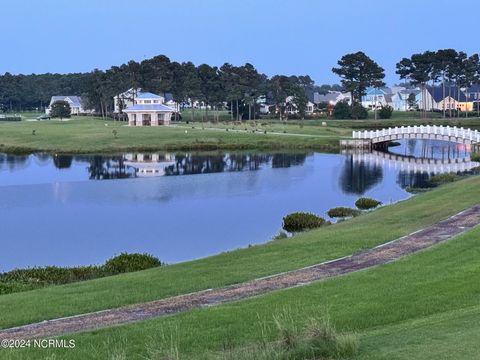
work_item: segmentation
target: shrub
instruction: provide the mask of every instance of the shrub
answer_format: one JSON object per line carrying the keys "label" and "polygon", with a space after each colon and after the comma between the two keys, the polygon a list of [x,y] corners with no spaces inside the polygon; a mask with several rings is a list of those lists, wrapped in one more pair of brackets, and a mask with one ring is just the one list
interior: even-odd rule
{"label": "shrub", "polygon": [[326,220],[314,214],[310,213],[301,212],[297,212],[288,215],[283,218],[283,229],[290,232],[295,232],[307,230],[317,228],[323,226]]}
{"label": "shrub", "polygon": [[375,208],[383,203],[374,199],[368,198],[360,198],[355,202],[355,206],[359,209],[364,210]]}
{"label": "shrub", "polygon": [[476,152],[475,153],[471,153],[471,157],[470,155],[471,161],[477,162],[480,162],[480,153]]}
{"label": "shrub", "polygon": [[109,260],[103,266],[56,267],[58,266],[35,267],[26,269],[15,269],[4,273],[0,273],[0,295],[10,293],[29,290],[45,286],[63,284],[93,279],[125,272],[141,270],[156,266],[160,266],[161,262],[156,258],[147,254],[128,254],[124,253]]}
{"label": "shrub", "polygon": [[335,119],[350,119],[351,115],[351,109],[347,102],[343,101],[339,101],[335,106],[332,114]]}
{"label": "shrub", "polygon": [[351,118],[356,119],[366,119],[368,116],[368,111],[360,104],[354,104],[351,110]]}
{"label": "shrub", "polygon": [[135,253],[131,254],[125,253],[121,253],[121,254],[110,259],[105,263],[104,267],[106,271],[112,274],[117,274],[122,273],[142,270],[154,267],[160,266],[161,264],[160,260],[152,255]]}
{"label": "shrub", "polygon": [[391,106],[387,105],[388,106],[382,106],[380,110],[378,111],[378,115],[380,119],[389,119],[391,118],[393,113],[393,109]]}
{"label": "shrub", "polygon": [[356,216],[360,214],[360,211],[356,209],[345,207],[337,207],[330,209],[327,213],[329,217],[334,218],[339,218],[352,217]]}
{"label": "shrub", "polygon": [[439,174],[435,175],[430,178],[430,182],[434,183],[435,184],[442,184],[456,181],[460,179],[462,177],[461,176],[454,173],[446,173],[444,174]]}

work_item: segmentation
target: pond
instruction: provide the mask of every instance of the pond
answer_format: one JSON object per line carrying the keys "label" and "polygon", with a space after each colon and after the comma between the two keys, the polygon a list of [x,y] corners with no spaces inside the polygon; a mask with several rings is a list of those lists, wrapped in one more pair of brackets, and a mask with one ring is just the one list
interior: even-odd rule
{"label": "pond", "polygon": [[[406,142],[386,153],[353,153],[337,154],[315,153],[282,153],[136,154],[75,156],[35,154],[24,156],[0,155],[0,192],[1,240],[0,271],[26,267],[52,265],[65,266],[98,264],[121,252],[148,252],[168,263],[190,260],[268,241],[280,231],[283,216],[294,211],[309,211],[325,216],[328,209],[337,206],[352,206],[360,196],[374,197],[387,204],[410,197],[405,187],[421,185],[432,173],[448,171],[447,165],[465,169],[478,165],[468,160],[469,150],[456,145],[418,141],[414,143]],[[450,159],[442,158],[441,146],[450,146]],[[412,164],[412,155],[432,157]],[[422,162],[430,168],[413,168]],[[425,146],[430,150],[422,153]]]}

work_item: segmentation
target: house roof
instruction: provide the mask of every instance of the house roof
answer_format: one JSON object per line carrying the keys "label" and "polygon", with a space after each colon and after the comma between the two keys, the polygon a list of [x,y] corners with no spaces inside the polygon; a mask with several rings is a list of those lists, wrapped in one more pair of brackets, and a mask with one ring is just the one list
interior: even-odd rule
{"label": "house roof", "polygon": [[124,112],[129,112],[129,111],[133,112],[138,111],[157,111],[174,112],[174,109],[171,108],[165,105],[159,104],[136,104],[125,109]]}
{"label": "house roof", "polygon": [[331,92],[333,93],[328,93],[324,95],[317,93],[314,94],[314,102],[317,103],[335,101],[337,101],[338,98],[341,94],[338,92]]}
{"label": "house roof", "polygon": [[[452,86],[446,86],[445,89],[445,98],[449,96],[453,97],[452,98],[461,102],[466,102],[467,100],[466,96],[464,92],[460,90],[460,92],[458,95],[458,87],[454,85]],[[432,86],[427,86],[427,90],[433,98],[437,103],[442,101],[444,99],[443,92],[443,87],[441,86],[431,87]]]}
{"label": "house roof", "polygon": [[71,105],[72,106],[77,107],[81,107],[82,102],[80,97],[78,96],[52,96],[50,103],[51,104],[58,101],[68,101]]}
{"label": "house roof", "polygon": [[173,94],[171,93],[164,93],[164,97],[166,102],[167,102],[171,100],[173,100]]}
{"label": "house roof", "polygon": [[385,95],[387,92],[379,88],[368,88],[366,92],[367,95]]}
{"label": "house roof", "polygon": [[148,92],[142,92],[137,95],[137,99],[146,99],[161,98],[161,96]]}

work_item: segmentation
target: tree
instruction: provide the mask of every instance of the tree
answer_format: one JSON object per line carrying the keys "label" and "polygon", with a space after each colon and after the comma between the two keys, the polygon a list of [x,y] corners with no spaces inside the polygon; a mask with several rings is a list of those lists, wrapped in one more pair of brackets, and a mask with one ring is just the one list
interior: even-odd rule
{"label": "tree", "polygon": [[351,109],[351,116],[352,118],[357,120],[360,119],[366,119],[368,116],[368,111],[359,103],[357,103],[353,105]]}
{"label": "tree", "polygon": [[306,94],[305,93],[304,89],[303,89],[299,87],[297,89],[296,87],[293,97],[293,103],[296,109],[302,120],[305,118],[306,111],[308,102],[308,98]]}
{"label": "tree", "polygon": [[400,62],[396,64],[396,72],[400,77],[402,79],[407,79],[415,86],[421,86],[422,98],[423,116],[426,117],[426,85],[432,76],[433,67],[435,63],[435,52],[427,51],[420,54],[414,54],[409,58],[403,58]]}
{"label": "tree", "polygon": [[201,98],[205,105],[205,116],[208,121],[208,111],[209,107],[216,103],[220,102],[224,94],[219,72],[217,67],[211,67],[206,64],[202,64],[197,68],[198,76],[200,80],[200,84]]}
{"label": "tree", "polygon": [[347,102],[345,101],[338,101],[333,110],[333,114],[332,114],[335,119],[350,119],[351,117],[351,108]]}
{"label": "tree", "polygon": [[355,53],[344,55],[338,62],[339,67],[331,69],[334,73],[341,77],[341,81],[343,88],[351,93],[352,99],[352,106],[356,103],[361,102],[361,98],[365,95],[367,88],[371,86],[378,88],[386,85],[382,80],[385,78],[384,69],[362,52]]}
{"label": "tree", "polygon": [[285,104],[287,96],[290,94],[293,86],[290,78],[286,76],[282,75],[276,75],[271,78],[269,85],[269,89],[271,93],[272,98],[275,104],[276,111],[279,115],[280,120],[282,120],[285,109]]}
{"label": "tree", "polygon": [[407,101],[408,109],[412,110],[410,109],[418,110],[418,106],[416,98],[416,96],[414,93],[410,93],[408,96]]}
{"label": "tree", "polygon": [[391,106],[387,105],[388,106],[382,106],[379,112],[379,115],[380,119],[390,119],[393,113],[393,109]]}
{"label": "tree", "polygon": [[63,100],[59,100],[54,102],[51,106],[50,116],[53,118],[59,118],[63,121],[63,118],[70,118],[71,114],[71,110],[70,106],[68,102]]}

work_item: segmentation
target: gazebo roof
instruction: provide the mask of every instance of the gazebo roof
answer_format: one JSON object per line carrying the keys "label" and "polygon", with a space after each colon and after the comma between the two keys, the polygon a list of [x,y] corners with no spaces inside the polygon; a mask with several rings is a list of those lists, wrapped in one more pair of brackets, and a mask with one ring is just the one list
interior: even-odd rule
{"label": "gazebo roof", "polygon": [[135,105],[128,107],[123,111],[126,112],[133,112],[150,111],[171,112],[175,112],[173,111],[175,110],[170,107],[160,104],[135,104]]}

